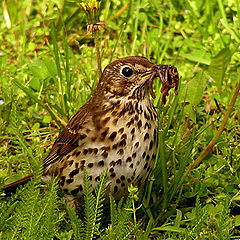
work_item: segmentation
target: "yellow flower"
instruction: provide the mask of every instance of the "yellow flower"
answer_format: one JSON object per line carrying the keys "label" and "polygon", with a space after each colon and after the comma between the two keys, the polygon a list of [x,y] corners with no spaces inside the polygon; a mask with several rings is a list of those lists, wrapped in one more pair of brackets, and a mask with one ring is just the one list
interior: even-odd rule
{"label": "yellow flower", "polygon": [[95,11],[99,11],[101,7],[101,1],[99,1],[93,0],[93,1],[86,3],[79,3],[79,4],[85,12],[86,12],[90,13]]}
{"label": "yellow flower", "polygon": [[99,31],[98,26],[105,28],[105,24],[99,21],[99,17],[101,5],[101,1],[93,0],[87,3],[83,3],[83,2],[77,4],[85,11],[88,23],[88,31],[92,32],[93,33],[95,31]]}

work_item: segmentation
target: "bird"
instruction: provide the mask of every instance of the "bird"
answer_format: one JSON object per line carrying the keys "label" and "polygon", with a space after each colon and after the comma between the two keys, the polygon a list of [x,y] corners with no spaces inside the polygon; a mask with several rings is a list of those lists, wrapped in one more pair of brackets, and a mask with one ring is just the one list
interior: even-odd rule
{"label": "bird", "polygon": [[[177,92],[178,80],[178,75],[177,70],[174,66],[168,65],[157,65],[148,60],[146,57],[138,56],[128,56],[114,61],[105,67],[92,97],[79,109],[56,139],[49,153],[43,160],[43,171],[42,180],[45,184],[54,176],[58,177],[59,185],[64,194],[67,203],[75,210],[84,193],[84,183],[83,176],[84,168],[86,169],[93,190],[99,181],[102,172],[107,168],[107,173],[106,194],[111,193],[116,200],[128,196],[128,186],[132,185],[140,187],[143,186],[154,167],[157,153],[158,143],[158,116],[150,96],[155,97],[152,87],[153,79],[159,77],[163,85],[161,91],[163,94],[162,101],[165,102],[169,90],[174,87]],[[17,187],[29,181],[33,177],[33,173],[24,178],[4,186],[3,188],[5,192],[10,192]]]}

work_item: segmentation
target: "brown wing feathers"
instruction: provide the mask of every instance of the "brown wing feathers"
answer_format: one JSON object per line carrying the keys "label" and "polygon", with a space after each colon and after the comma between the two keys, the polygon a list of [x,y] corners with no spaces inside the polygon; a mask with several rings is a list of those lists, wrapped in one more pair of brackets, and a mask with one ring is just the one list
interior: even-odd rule
{"label": "brown wing feathers", "polygon": [[[43,160],[43,164],[44,168],[48,166],[61,158],[70,152],[78,146],[78,140],[85,137],[84,134],[81,134],[81,125],[83,124],[90,109],[88,107],[88,103],[85,104],[85,105],[81,107],[77,113],[72,117],[68,124],[64,129],[59,135],[54,144],[50,152]],[[6,195],[10,195],[11,193],[15,192],[18,187],[27,183],[33,176],[33,174],[29,174],[29,175],[12,183],[3,186],[3,189]]]}

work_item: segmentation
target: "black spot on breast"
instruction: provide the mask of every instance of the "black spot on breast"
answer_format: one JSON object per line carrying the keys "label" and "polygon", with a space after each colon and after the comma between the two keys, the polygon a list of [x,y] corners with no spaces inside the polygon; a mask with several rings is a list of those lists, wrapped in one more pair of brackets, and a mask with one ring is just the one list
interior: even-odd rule
{"label": "black spot on breast", "polygon": [[85,160],[82,160],[81,163],[81,165],[84,165],[85,164]]}
{"label": "black spot on breast", "polygon": [[110,177],[114,178],[116,175],[114,171],[113,173],[111,173]]}
{"label": "black spot on breast", "polygon": [[130,158],[129,156],[126,160],[126,162],[131,162],[132,160],[131,156]]}
{"label": "black spot on breast", "polygon": [[80,163],[75,163],[75,168],[78,168],[79,164]]}
{"label": "black spot on breast", "polygon": [[124,128],[120,128],[118,132],[121,134],[124,132]]}
{"label": "black spot on breast", "polygon": [[145,170],[148,166],[148,163],[145,163],[144,168]]}
{"label": "black spot on breast", "polygon": [[75,150],[72,154],[72,156],[75,156],[77,151]]}
{"label": "black spot on breast", "polygon": [[93,163],[89,163],[88,166],[88,168],[92,168],[93,167]]}
{"label": "black spot on breast", "polygon": [[78,185],[80,186],[78,187],[80,191],[83,191],[83,189],[82,185]]}
{"label": "black spot on breast", "polygon": [[76,157],[78,157],[80,155],[81,151],[76,151]]}
{"label": "black spot on breast", "polygon": [[117,165],[121,165],[122,164],[122,160],[120,159],[119,158],[116,162]]}
{"label": "black spot on breast", "polygon": [[133,168],[133,162],[130,166],[130,168]]}
{"label": "black spot on breast", "polygon": [[124,187],[125,185],[124,181],[123,183],[122,181],[121,186]]}
{"label": "black spot on breast", "polygon": [[134,120],[136,121],[140,120],[139,119],[138,115],[135,115]]}
{"label": "black spot on breast", "polygon": [[139,146],[139,142],[136,142],[135,144],[135,148],[138,148]]}
{"label": "black spot on breast", "polygon": [[104,161],[102,160],[98,162],[98,166],[104,166]]}
{"label": "black spot on breast", "polygon": [[104,151],[106,152],[103,152],[102,156],[105,158],[109,157],[108,156],[108,152]]}
{"label": "black spot on breast", "polygon": [[144,129],[149,128],[147,129],[151,129],[151,124],[147,122],[146,121],[144,128]]}
{"label": "black spot on breast", "polygon": [[66,194],[68,194],[68,189],[63,189],[63,192]]}
{"label": "black spot on breast", "polygon": [[119,146],[123,147],[126,146],[126,140],[124,139],[119,142]]}
{"label": "black spot on breast", "polygon": [[146,154],[146,153],[145,151],[142,155],[142,158],[145,158]]}
{"label": "black spot on breast", "polygon": [[118,191],[118,187],[116,186],[114,186],[114,193],[117,193]]}
{"label": "black spot on breast", "polygon": [[119,184],[121,182],[120,179],[116,179],[116,183]]}
{"label": "black spot on breast", "polygon": [[131,179],[129,178],[127,180],[129,184],[131,181]]}
{"label": "black spot on breast", "polygon": [[156,156],[155,154],[152,154],[152,156],[151,160],[155,160]]}
{"label": "black spot on breast", "polygon": [[103,139],[107,136],[109,128],[107,128],[101,133],[102,139]]}
{"label": "black spot on breast", "polygon": [[130,127],[134,122],[134,118],[130,118],[132,119],[125,125],[128,127]]}
{"label": "black spot on breast", "polygon": [[116,116],[118,112],[116,110],[111,113],[113,114],[111,115]]}
{"label": "black spot on breast", "polygon": [[138,113],[139,111],[139,103],[137,102],[135,106],[135,109]]}
{"label": "black spot on breast", "polygon": [[113,124],[116,125],[119,119],[120,118],[117,118],[113,120]]}
{"label": "black spot on breast", "polygon": [[127,134],[123,134],[121,137],[121,139],[127,139]]}
{"label": "black spot on breast", "polygon": [[85,134],[80,134],[79,137],[80,140],[82,140],[86,138],[88,136]]}
{"label": "black spot on breast", "polygon": [[149,113],[152,120],[153,120],[152,110],[148,107],[147,108],[147,109]]}
{"label": "black spot on breast", "polygon": [[73,182],[73,178],[69,178],[71,179],[67,179],[66,182],[68,184],[72,183]]}
{"label": "black spot on breast", "polygon": [[90,154],[92,154],[93,150],[92,148],[88,148],[89,155]]}
{"label": "black spot on breast", "polygon": [[100,176],[97,176],[95,179],[95,181],[100,181]]}
{"label": "black spot on breast", "polygon": [[150,116],[145,112],[147,111],[144,111],[144,117],[148,120],[150,120]]}
{"label": "black spot on breast", "polygon": [[92,181],[92,176],[89,176],[89,180]]}
{"label": "black spot on breast", "polygon": [[132,136],[135,132],[135,128],[132,128],[131,132]]}
{"label": "black spot on breast", "polygon": [[123,182],[125,180],[125,176],[122,175],[120,178]]}
{"label": "black spot on breast", "polygon": [[66,160],[68,160],[69,159],[71,155],[67,155]]}
{"label": "black spot on breast", "polygon": [[146,161],[149,161],[150,157],[148,154],[146,157]]}
{"label": "black spot on breast", "polygon": [[154,120],[157,120],[157,115],[155,111],[154,110],[153,117],[154,115]]}
{"label": "black spot on breast", "polygon": [[113,173],[111,172],[114,172],[114,168],[111,168],[110,167],[109,172]]}
{"label": "black spot on breast", "polygon": [[88,153],[88,149],[84,149],[83,152],[84,156],[85,155]]}
{"label": "black spot on breast", "polygon": [[72,189],[71,193],[74,197],[75,196],[78,194],[79,190],[78,188],[73,190]]}
{"label": "black spot on breast", "polygon": [[79,169],[74,169],[76,170],[71,171],[69,175],[70,179],[71,178],[75,175],[79,173]]}
{"label": "black spot on breast", "polygon": [[110,136],[109,137],[109,138],[112,142],[115,138],[117,134],[117,132],[112,132]]}
{"label": "black spot on breast", "polygon": [[60,185],[63,186],[65,182],[66,177],[65,176],[61,176],[60,179]]}
{"label": "black spot on breast", "polygon": [[140,119],[137,124],[138,128],[140,129],[142,125],[142,121]]}
{"label": "black spot on breast", "polygon": [[73,166],[72,165],[74,161],[72,160],[71,159],[68,163],[69,166]]}
{"label": "black spot on breast", "polygon": [[108,151],[112,148],[110,146],[106,147],[106,146],[99,148],[103,151]]}
{"label": "black spot on breast", "polygon": [[123,149],[119,149],[117,153],[121,155],[123,155],[124,151]]}
{"label": "black spot on breast", "polygon": [[115,149],[115,151],[118,147],[118,143],[117,143],[113,145],[112,148],[113,149]]}
{"label": "black spot on breast", "polygon": [[93,142],[95,142],[97,138],[98,137],[92,137],[91,140]]}
{"label": "black spot on breast", "polygon": [[150,141],[149,150],[151,150],[153,146],[153,141],[152,140]]}
{"label": "black spot on breast", "polygon": [[109,165],[109,166],[113,166],[114,167],[116,163],[114,162],[116,161],[111,161]]}
{"label": "black spot on breast", "polygon": [[132,155],[132,158],[136,158],[136,153],[135,151]]}
{"label": "black spot on breast", "polygon": [[147,132],[144,137],[144,141],[147,141],[145,140],[149,139],[149,134]]}

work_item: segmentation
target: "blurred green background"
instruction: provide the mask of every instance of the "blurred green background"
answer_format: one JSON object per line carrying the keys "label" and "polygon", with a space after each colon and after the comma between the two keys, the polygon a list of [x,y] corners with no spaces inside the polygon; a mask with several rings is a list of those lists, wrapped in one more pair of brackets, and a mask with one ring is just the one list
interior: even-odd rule
{"label": "blurred green background", "polygon": [[[224,130],[212,151],[199,166],[186,174],[186,169],[200,154],[214,136],[219,127],[240,77],[240,2],[236,0],[196,0],[146,1],[104,0],[100,12],[100,21],[105,23],[106,29],[100,27],[100,52],[103,67],[118,58],[133,55],[141,55],[158,64],[170,64],[177,67],[180,78],[179,95],[175,97],[172,90],[165,106],[161,103],[160,82],[155,80],[154,87],[156,97],[154,104],[158,111],[160,121],[159,132],[161,142],[155,169],[145,188],[140,191],[139,199],[134,205],[141,206],[137,213],[138,224],[135,224],[131,215],[118,221],[128,226],[126,232],[116,230],[124,229],[107,219],[107,214],[102,214],[103,222],[99,227],[100,232],[94,234],[94,238],[119,239],[203,239],[238,239],[240,222],[239,192],[240,176],[240,142],[239,117],[240,102],[238,98]],[[41,172],[40,159],[46,155],[58,133],[73,114],[89,99],[95,88],[98,80],[97,62],[94,40],[91,33],[87,33],[87,23],[84,11],[73,1],[1,0],[0,15],[0,121],[1,130],[0,147],[0,181],[2,185],[22,177],[31,172]],[[33,186],[39,186],[40,178],[34,183],[11,199],[1,196],[0,201],[1,213],[0,238],[7,239],[78,239],[76,227],[80,217],[67,214],[63,207],[64,203],[54,183],[44,193],[38,192]],[[49,198],[52,204],[43,207]],[[27,219],[32,219],[36,224],[31,225]],[[24,204],[15,203],[20,199]]]}

